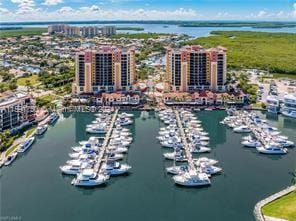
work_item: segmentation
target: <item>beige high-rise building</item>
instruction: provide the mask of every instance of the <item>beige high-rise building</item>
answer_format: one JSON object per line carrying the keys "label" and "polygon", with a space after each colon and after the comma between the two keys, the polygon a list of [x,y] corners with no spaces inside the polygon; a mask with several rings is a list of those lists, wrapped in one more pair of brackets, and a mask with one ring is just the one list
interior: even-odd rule
{"label": "beige high-rise building", "polygon": [[166,80],[169,85],[168,89],[172,91],[189,92],[193,91],[202,90],[224,91],[225,89],[226,73],[227,69],[226,62],[226,54],[227,50],[225,48],[221,47],[206,49],[198,45],[192,46],[186,46],[179,49],[167,49],[166,58],[167,62],[166,67]]}
{"label": "beige high-rise building", "polygon": [[97,93],[107,91],[107,92],[120,91],[131,91],[135,80],[135,51],[132,49],[121,49],[114,47],[107,47],[102,47],[98,50],[88,50],[80,52],[76,54],[76,79],[73,85],[73,93],[79,94],[84,93]]}

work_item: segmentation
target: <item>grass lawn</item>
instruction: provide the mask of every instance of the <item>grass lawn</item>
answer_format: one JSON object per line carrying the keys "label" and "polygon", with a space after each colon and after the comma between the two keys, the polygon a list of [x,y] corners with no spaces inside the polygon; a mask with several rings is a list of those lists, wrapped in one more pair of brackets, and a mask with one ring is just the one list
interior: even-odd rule
{"label": "grass lawn", "polygon": [[16,37],[21,36],[27,36],[40,35],[45,32],[47,32],[47,28],[22,28],[20,29],[4,30],[0,30],[0,38]]}
{"label": "grass lawn", "polygon": [[226,47],[228,50],[227,57],[228,67],[240,69],[243,68],[256,68],[270,71],[272,73],[278,73],[285,78],[285,74],[296,75],[296,67],[295,63],[296,53],[296,34],[282,33],[249,32],[233,31],[212,31],[213,36],[199,38],[185,42],[185,44],[199,44],[205,47],[215,47],[220,45]]}
{"label": "grass lawn", "polygon": [[36,128],[37,127],[34,127],[30,129],[26,132],[26,138],[27,138],[35,132]]}
{"label": "grass lawn", "polygon": [[16,144],[12,146],[8,149],[7,150],[5,153],[5,157],[9,156],[9,154],[13,152],[19,145],[20,144]]}
{"label": "grass lawn", "polygon": [[138,39],[147,39],[151,38],[156,39],[162,36],[166,36],[170,34],[160,33],[120,33],[118,34],[117,34],[111,37],[112,38],[118,39],[121,38]]}
{"label": "grass lawn", "polygon": [[41,107],[46,106],[47,106],[51,105],[52,101],[54,101],[57,97],[57,96],[50,94],[42,96],[41,96],[36,99],[36,102],[37,106]]}
{"label": "grass lawn", "polygon": [[278,218],[286,219],[290,221],[292,221],[296,220],[296,192],[293,192],[289,194],[280,198],[280,199],[274,201],[268,204],[262,208],[262,211],[264,215],[273,217]]}
{"label": "grass lawn", "polygon": [[38,79],[38,75],[35,74],[27,77],[22,77],[17,79],[17,84],[21,86],[26,86],[26,82],[29,81],[31,82],[29,83],[33,86],[39,83]]}

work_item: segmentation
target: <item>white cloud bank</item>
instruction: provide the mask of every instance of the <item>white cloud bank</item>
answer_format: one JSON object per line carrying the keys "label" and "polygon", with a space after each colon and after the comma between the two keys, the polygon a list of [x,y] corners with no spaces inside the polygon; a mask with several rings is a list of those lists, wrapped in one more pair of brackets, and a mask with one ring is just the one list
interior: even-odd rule
{"label": "white cloud bank", "polygon": [[[215,15],[206,14],[204,15],[199,13],[193,9],[188,9],[180,8],[171,10],[149,9],[141,9],[143,8],[126,10],[120,9],[113,10],[104,8],[102,10],[103,5],[102,4],[83,7],[76,9],[69,6],[64,6],[54,11],[50,10],[50,7],[41,9],[37,7],[34,0],[11,0],[11,2],[17,5],[17,9],[15,11],[11,11],[6,8],[0,8],[0,13],[7,15],[2,17],[1,21],[56,21],[79,20],[189,20],[206,19],[210,20],[221,19],[254,20],[290,20],[296,18],[296,3],[292,4],[292,9],[288,12],[280,11],[271,13],[266,10],[262,10],[256,13],[252,13],[248,15],[234,14],[227,12],[223,12],[215,13]],[[63,0],[43,0],[42,5],[51,6],[57,5],[63,3]]]}

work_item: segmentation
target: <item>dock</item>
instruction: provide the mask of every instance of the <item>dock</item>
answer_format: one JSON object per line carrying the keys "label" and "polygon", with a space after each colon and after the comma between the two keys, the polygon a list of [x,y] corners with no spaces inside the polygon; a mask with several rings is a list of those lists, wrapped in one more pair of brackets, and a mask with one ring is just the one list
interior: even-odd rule
{"label": "dock", "polygon": [[102,163],[103,161],[104,163],[104,157],[109,143],[110,137],[111,137],[115,122],[116,121],[119,109],[116,109],[114,113],[113,114],[108,131],[107,132],[99,154],[96,159],[96,163],[94,167],[94,171],[98,174],[100,170]]}
{"label": "dock", "polygon": [[185,152],[190,170],[196,170],[196,169],[189,146],[187,140],[186,134],[185,134],[184,130],[180,117],[179,112],[176,110],[174,110],[178,126],[180,130],[182,142],[185,150]]}

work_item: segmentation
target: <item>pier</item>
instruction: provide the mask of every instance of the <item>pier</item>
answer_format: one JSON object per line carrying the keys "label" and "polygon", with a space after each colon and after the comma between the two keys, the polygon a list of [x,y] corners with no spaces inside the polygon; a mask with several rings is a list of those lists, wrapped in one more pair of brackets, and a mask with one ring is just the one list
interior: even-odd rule
{"label": "pier", "polygon": [[99,154],[96,159],[96,163],[97,162],[94,167],[94,171],[97,173],[99,173],[102,163],[105,160],[103,159],[107,149],[109,142],[114,126],[118,113],[119,109],[116,109],[112,117],[109,128],[107,132]]}
{"label": "pier", "polygon": [[184,130],[180,117],[179,112],[176,110],[175,109],[175,114],[178,126],[180,130],[182,142],[184,146],[184,148],[186,155],[188,163],[190,170],[196,170],[196,168],[193,160],[192,155],[190,151],[190,149],[188,145],[186,135],[184,131]]}

